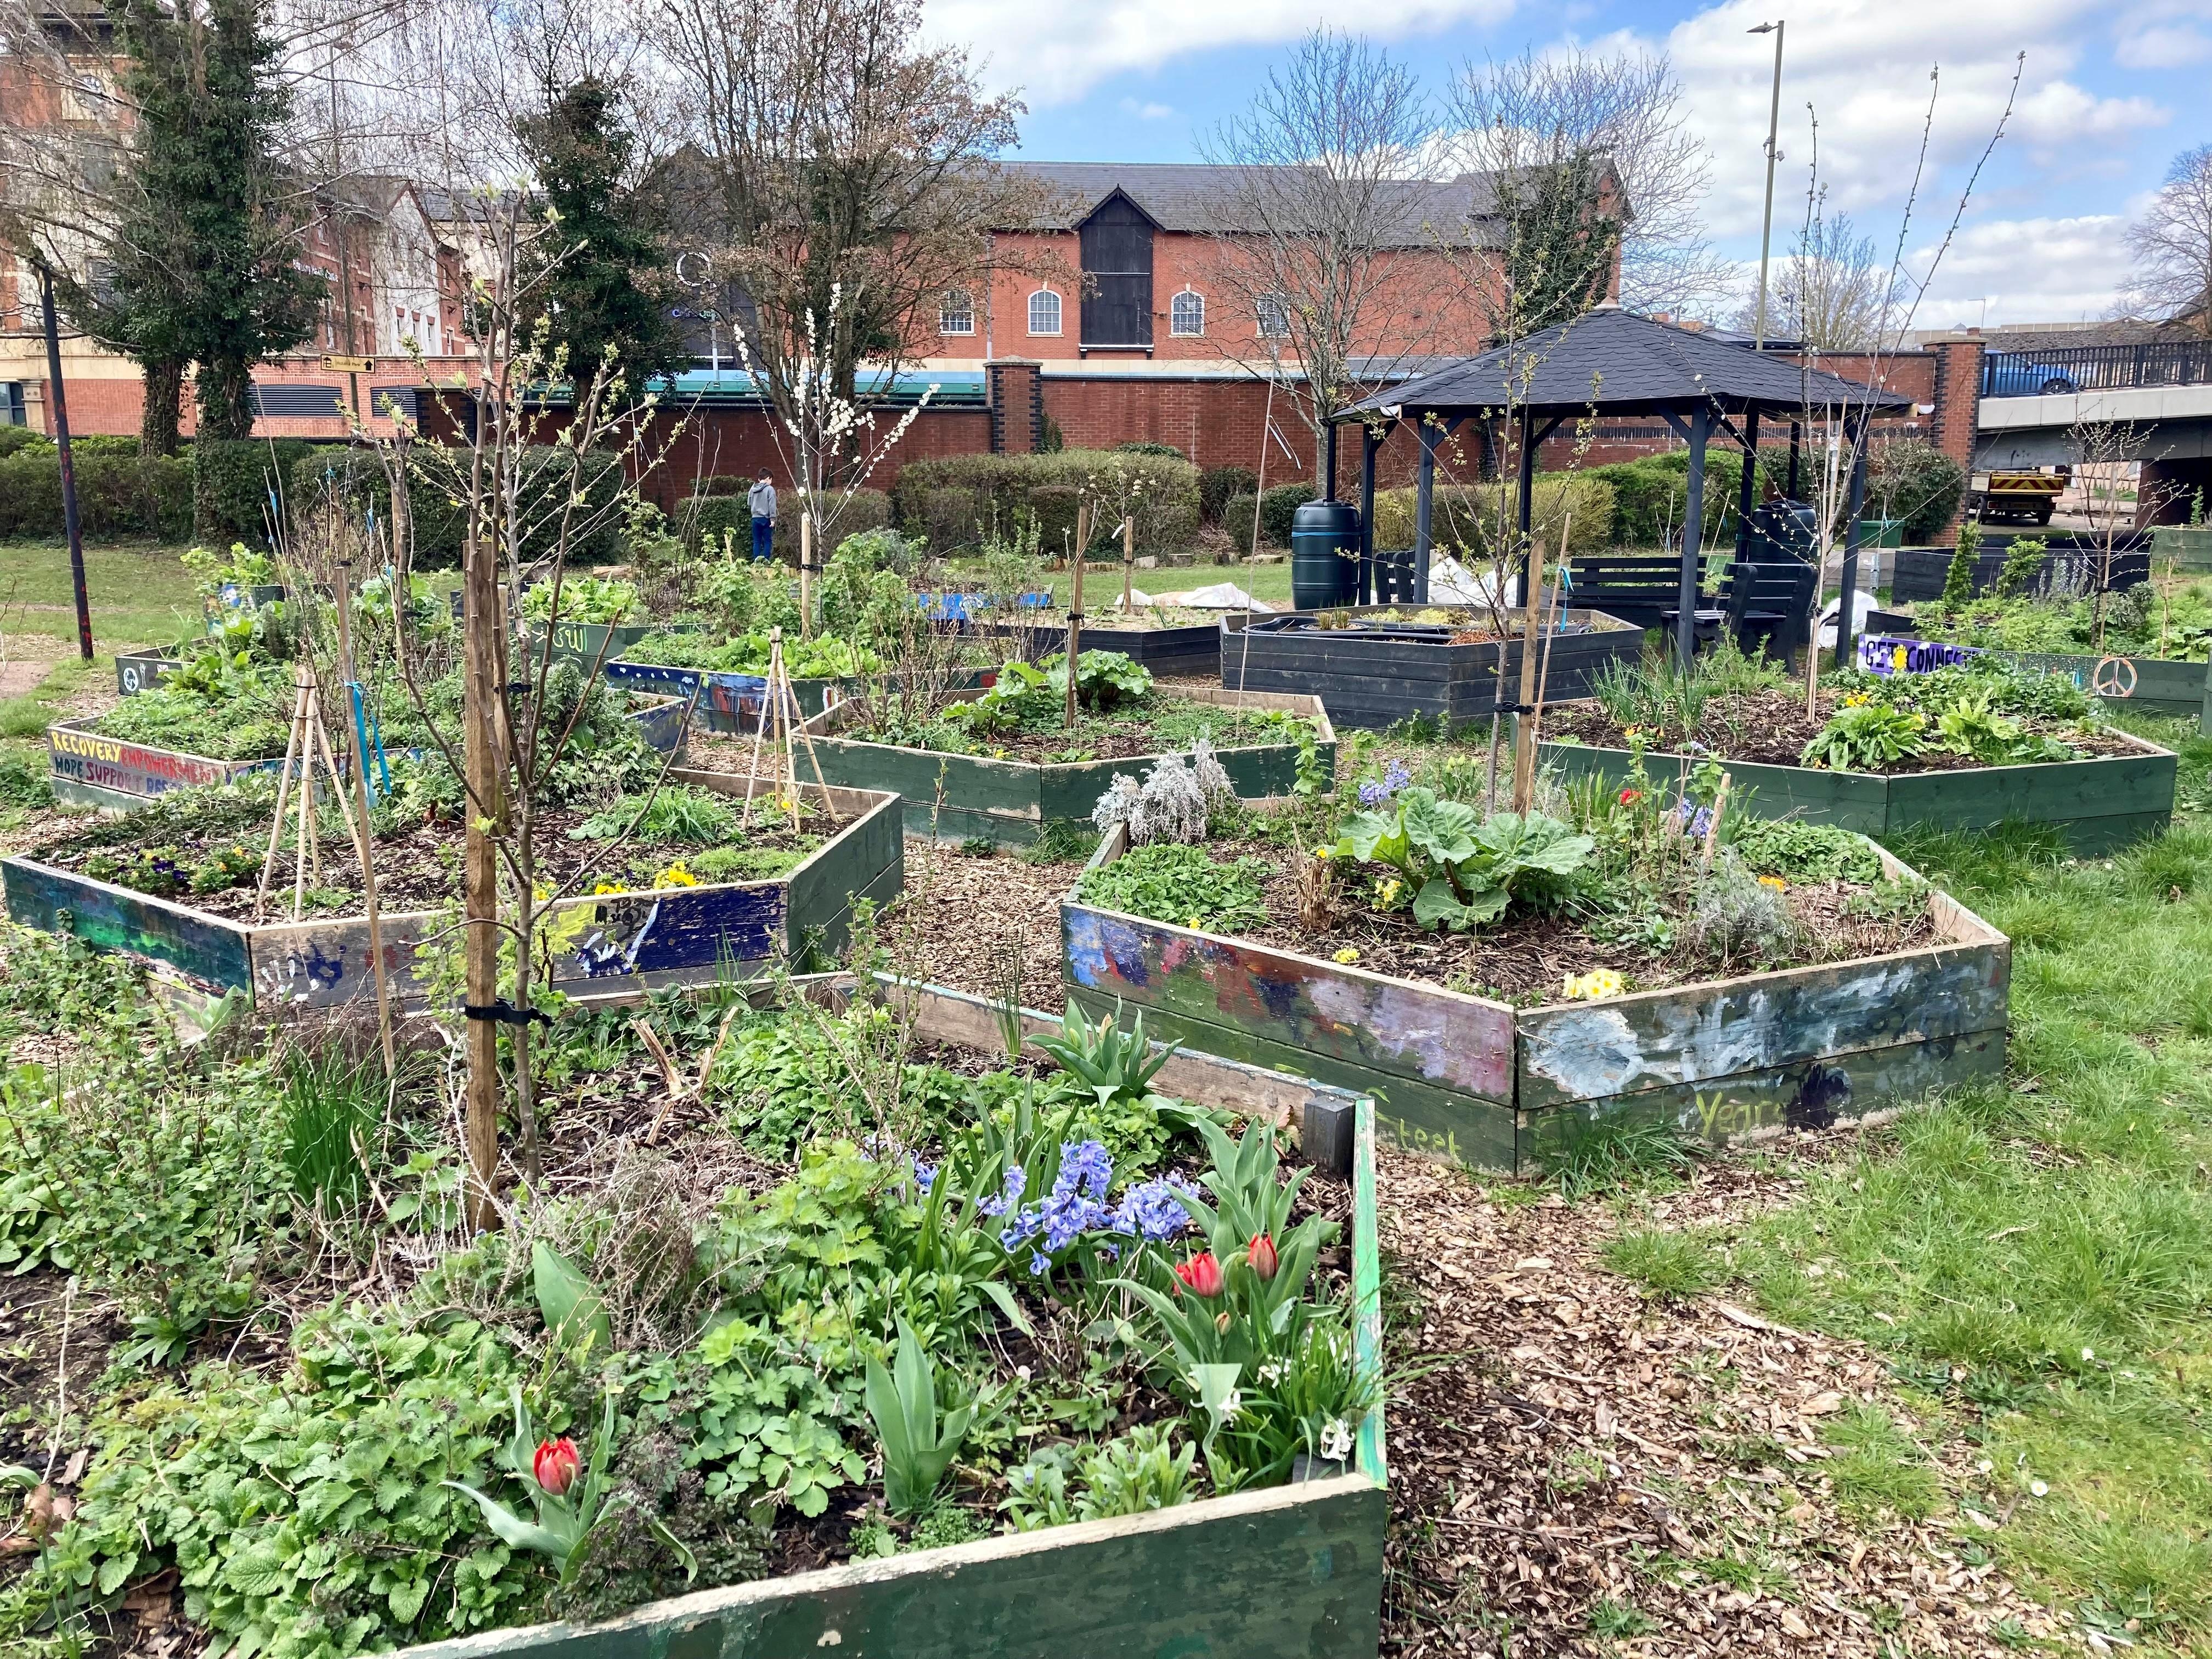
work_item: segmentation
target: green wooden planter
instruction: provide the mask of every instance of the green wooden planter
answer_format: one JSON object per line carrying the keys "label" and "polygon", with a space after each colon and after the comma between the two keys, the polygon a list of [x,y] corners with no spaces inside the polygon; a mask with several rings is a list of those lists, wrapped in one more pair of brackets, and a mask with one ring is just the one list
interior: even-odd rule
{"label": "green wooden planter", "polygon": [[[222,760],[102,736],[94,730],[98,717],[58,721],[46,731],[51,786],[60,800],[117,811],[128,811],[168,790],[188,786],[232,782],[255,772],[282,770],[282,756],[246,760]],[[687,702],[680,698],[642,698],[628,716],[648,745],[662,754],[683,755],[688,730]],[[343,750],[350,747],[348,733],[332,732],[332,739]]]}
{"label": "green wooden planter", "polygon": [[[646,1605],[603,1624],[526,1626],[401,1650],[398,1659],[1071,1659],[1139,1655],[1235,1659],[1371,1659],[1378,1648],[1387,1508],[1384,1424],[1378,1410],[1364,1423],[1346,1474],[1200,1501],[1141,1516],[1069,1525],[696,1593]],[[1353,1115],[1352,1250],[1357,1364],[1379,1376],[1382,1335],[1373,1103],[1290,1078],[1195,1055],[1180,1055],[1175,1086],[1199,1103],[1250,1112],[1258,1100],[1327,1098]],[[996,1045],[997,1010],[982,1000],[921,986],[918,1036]],[[1027,1024],[1056,1032],[1058,1020],[1030,1014]]]}
{"label": "green wooden planter", "polygon": [[[1401,1147],[1472,1167],[1525,1173],[1601,1124],[1657,1121],[1715,1142],[1856,1121],[1934,1088],[2002,1074],[2010,942],[1954,900],[1936,894],[1938,944],[1889,955],[1583,1002],[1524,1008],[1228,937],[1062,900],[1063,972],[1070,1003],[1092,1016],[1144,1014],[1148,1032],[1196,1049],[1312,1078],[1376,1097],[1380,1132]],[[1101,861],[1119,855],[1119,831],[1099,849]]]}
{"label": "green wooden planter", "polygon": [[2153,528],[2152,536],[2154,565],[2166,564],[2185,572],[2212,571],[2212,526],[2162,526]]}
{"label": "green wooden planter", "polygon": [[[550,647],[553,659],[572,660],[588,670],[620,656],[628,647],[655,631],[664,631],[661,624],[651,623],[628,624],[599,624],[563,621],[552,626]],[[543,627],[542,623],[529,624],[533,633]]]}
{"label": "green wooden planter", "polygon": [[2199,713],[2204,702],[2208,672],[2206,662],[2124,655],[2099,656],[2031,653],[2003,653],[2027,668],[2063,675],[2113,707],[2159,715],[2182,716]]}
{"label": "green wooden planter", "polygon": [[[1917,826],[1950,830],[1983,830],[2008,821],[2052,824],[2078,856],[2101,855],[2163,830],[2172,820],[2178,759],[2171,750],[2123,733],[2133,753],[2073,761],[1887,775],[1748,763],[1724,763],[1747,809],[1761,818],[1800,817],[1881,838]],[[1545,741],[1540,746],[1541,762],[1571,779],[1595,775],[1616,784],[1630,777],[1632,758],[1627,750]],[[1654,777],[1673,776],[1679,757],[1653,752],[1645,757],[1646,773]]]}
{"label": "green wooden planter", "polygon": [[[805,725],[826,781],[845,787],[891,791],[905,799],[908,832],[952,842],[984,838],[1008,847],[1030,844],[1051,822],[1089,823],[1096,804],[1117,772],[1141,775],[1159,757],[1055,764],[957,755],[861,741],[836,735],[854,716],[857,704],[833,706]],[[1264,799],[1290,795],[1296,785],[1298,744],[1284,743],[1218,749],[1216,755],[1240,798]],[[1314,717],[1318,722],[1318,756],[1325,775],[1333,777],[1335,738],[1322,702],[1314,696],[1200,688],[1177,688],[1177,695],[1225,708],[1276,710]]]}
{"label": "green wooden planter", "polygon": [[[897,800],[890,796],[833,789],[827,800],[845,827],[785,878],[574,898],[556,906],[545,926],[554,960],[553,988],[580,994],[620,984],[696,983],[763,971],[769,963],[842,946],[856,900],[887,902],[903,890],[903,845]],[[366,919],[356,917],[245,923],[25,858],[0,860],[8,915],[21,925],[76,937],[97,947],[142,957],[205,997],[246,990],[261,1009],[337,1006],[374,994]],[[380,917],[386,975],[402,1000],[419,1004],[418,949],[446,921],[441,912],[399,912]],[[677,768],[672,778],[728,794],[742,794],[742,780]],[[818,805],[823,792],[808,784],[802,792]]]}

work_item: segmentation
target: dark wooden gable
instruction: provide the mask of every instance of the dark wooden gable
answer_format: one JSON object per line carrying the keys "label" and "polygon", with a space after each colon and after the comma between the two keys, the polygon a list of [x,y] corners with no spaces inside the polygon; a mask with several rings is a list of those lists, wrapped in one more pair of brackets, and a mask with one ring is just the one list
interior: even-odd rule
{"label": "dark wooden gable", "polygon": [[1149,347],[1152,343],[1153,220],[1118,189],[1106,198],[1079,228],[1081,266],[1085,280],[1081,302],[1080,343],[1084,347]]}

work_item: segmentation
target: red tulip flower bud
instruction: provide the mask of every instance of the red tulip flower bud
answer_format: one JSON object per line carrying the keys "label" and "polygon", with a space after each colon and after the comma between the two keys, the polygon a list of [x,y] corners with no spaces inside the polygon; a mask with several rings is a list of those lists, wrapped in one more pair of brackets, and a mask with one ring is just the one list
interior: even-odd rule
{"label": "red tulip flower bud", "polygon": [[1200,1297],[1211,1298],[1220,1294],[1224,1287],[1224,1278],[1221,1267],[1211,1251],[1200,1253],[1185,1262],[1176,1264],[1174,1271],[1180,1281]]}
{"label": "red tulip flower bud", "polygon": [[546,1493],[556,1498],[562,1496],[574,1482],[581,1467],[577,1448],[572,1439],[563,1437],[539,1443],[533,1457],[532,1473],[537,1482]]}
{"label": "red tulip flower bud", "polygon": [[1254,1236],[1248,1249],[1248,1260],[1255,1273],[1261,1281],[1271,1281],[1279,1271],[1279,1255],[1275,1244],[1269,1235],[1263,1233]]}

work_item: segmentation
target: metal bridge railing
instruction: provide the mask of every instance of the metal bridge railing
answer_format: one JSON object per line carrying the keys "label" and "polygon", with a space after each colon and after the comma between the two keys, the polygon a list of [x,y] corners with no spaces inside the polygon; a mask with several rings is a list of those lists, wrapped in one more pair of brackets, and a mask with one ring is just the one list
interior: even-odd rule
{"label": "metal bridge railing", "polygon": [[1984,360],[1981,396],[1991,398],[2193,385],[2212,383],[2212,340],[2162,342],[1987,354]]}

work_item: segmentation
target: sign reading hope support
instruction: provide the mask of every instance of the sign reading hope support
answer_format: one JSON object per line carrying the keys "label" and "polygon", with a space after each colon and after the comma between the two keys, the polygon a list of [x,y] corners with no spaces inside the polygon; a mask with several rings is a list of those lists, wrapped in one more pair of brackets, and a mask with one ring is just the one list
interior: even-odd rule
{"label": "sign reading hope support", "polygon": [[1947,642],[1876,635],[1862,636],[1858,642],[1858,662],[1862,669],[1879,674],[1928,672],[1936,668],[1960,664],[1980,653],[1979,649]]}

